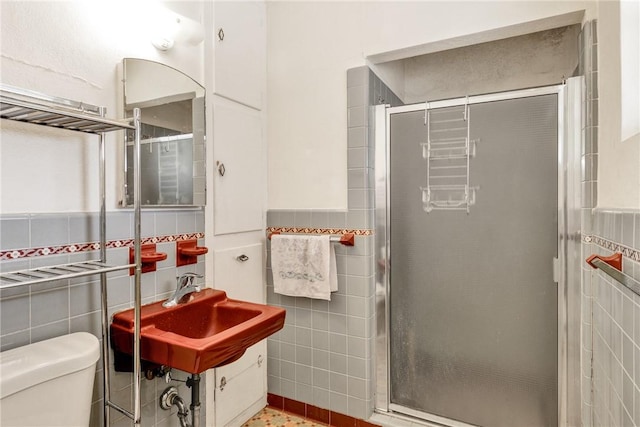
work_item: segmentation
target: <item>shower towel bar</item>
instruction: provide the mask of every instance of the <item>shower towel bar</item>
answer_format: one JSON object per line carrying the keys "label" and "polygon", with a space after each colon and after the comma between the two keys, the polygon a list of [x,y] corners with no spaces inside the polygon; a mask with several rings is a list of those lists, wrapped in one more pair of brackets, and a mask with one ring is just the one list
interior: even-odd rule
{"label": "shower towel bar", "polygon": [[627,275],[622,272],[622,253],[614,253],[613,255],[606,257],[598,255],[592,255],[585,261],[594,268],[598,268],[640,296],[640,282],[637,280]]}
{"label": "shower towel bar", "polygon": [[[352,233],[345,233],[345,234],[333,236],[334,235],[330,236],[330,241],[335,243],[339,243],[345,246],[355,246],[355,235]],[[282,233],[275,231],[277,232],[272,232],[268,234],[268,239],[270,240],[272,236],[278,234]]]}

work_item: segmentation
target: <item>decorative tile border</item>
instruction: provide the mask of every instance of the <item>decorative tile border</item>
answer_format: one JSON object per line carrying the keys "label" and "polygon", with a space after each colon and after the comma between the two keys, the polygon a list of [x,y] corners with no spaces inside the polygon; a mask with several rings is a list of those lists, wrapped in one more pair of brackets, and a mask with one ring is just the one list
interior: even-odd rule
{"label": "decorative tile border", "polygon": [[595,236],[586,236],[582,239],[584,243],[593,243],[599,246],[614,252],[620,252],[623,256],[628,258],[633,261],[640,262],[640,250],[634,249],[612,241],[606,239],[599,236]]}
{"label": "decorative tile border", "polygon": [[319,228],[285,227],[267,227],[267,233],[282,233],[305,234],[329,234],[333,235],[346,234],[353,234],[357,236],[370,236],[374,234],[373,230],[369,229],[361,229]]}
{"label": "decorative tile border", "polygon": [[[100,242],[91,242],[89,243],[80,243],[65,245],[34,248],[17,249],[4,251],[0,251],[0,261],[11,260],[51,255],[68,254],[100,250]],[[141,244],[158,243],[164,243],[204,238],[204,233],[199,232],[197,233],[189,233],[174,235],[148,237],[141,240]],[[124,239],[122,240],[113,240],[106,243],[107,249],[130,247],[134,246],[134,239]]]}
{"label": "decorative tile border", "polygon": [[335,427],[379,427],[379,425],[360,419],[325,409],[299,401],[270,393],[267,393],[267,402],[270,407],[309,419],[313,420],[328,426]]}

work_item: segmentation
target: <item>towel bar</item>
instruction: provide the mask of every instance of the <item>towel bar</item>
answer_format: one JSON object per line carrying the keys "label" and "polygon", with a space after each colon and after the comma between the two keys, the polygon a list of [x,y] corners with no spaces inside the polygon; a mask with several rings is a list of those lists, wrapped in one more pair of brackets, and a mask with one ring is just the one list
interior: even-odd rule
{"label": "towel bar", "polygon": [[594,268],[598,268],[640,296],[640,282],[622,272],[622,253],[615,253],[607,258],[599,255],[592,255],[585,261]]}
{"label": "towel bar", "polygon": [[[346,246],[355,246],[355,233],[345,233],[345,234],[333,236],[334,235],[330,236],[330,241],[335,243],[339,243]],[[268,239],[270,240],[272,236],[278,234],[282,234],[276,231],[268,234]]]}

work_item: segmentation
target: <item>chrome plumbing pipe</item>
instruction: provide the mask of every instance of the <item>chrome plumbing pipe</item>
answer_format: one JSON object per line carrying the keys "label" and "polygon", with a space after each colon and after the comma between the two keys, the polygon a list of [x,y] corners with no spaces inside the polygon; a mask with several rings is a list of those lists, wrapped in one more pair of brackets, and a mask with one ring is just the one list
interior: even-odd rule
{"label": "chrome plumbing pipe", "polygon": [[186,385],[191,388],[191,403],[190,407],[191,413],[191,421],[187,420],[189,413],[183,400],[178,394],[177,388],[172,386],[165,389],[160,398],[160,407],[165,410],[169,410],[174,404],[178,409],[177,415],[179,419],[181,427],[200,427],[200,416],[201,404],[199,396],[200,392],[200,382],[201,378],[199,374],[194,374],[187,380]]}
{"label": "chrome plumbing pipe", "polygon": [[192,415],[192,427],[200,427],[200,415],[201,405],[199,396],[200,376],[199,374],[193,374],[193,376],[188,380],[187,385],[191,387],[191,403],[190,407]]}
{"label": "chrome plumbing pipe", "polygon": [[166,389],[162,394],[160,398],[160,407],[165,410],[169,410],[174,404],[178,409],[177,415],[179,419],[181,427],[192,427],[187,418],[189,412],[185,404],[183,399],[178,395],[178,391],[176,387],[171,386]]}

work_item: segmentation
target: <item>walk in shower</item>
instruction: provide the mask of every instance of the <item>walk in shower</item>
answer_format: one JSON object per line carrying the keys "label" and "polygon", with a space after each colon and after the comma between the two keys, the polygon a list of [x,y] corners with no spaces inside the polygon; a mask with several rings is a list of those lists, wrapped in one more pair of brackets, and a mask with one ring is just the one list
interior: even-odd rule
{"label": "walk in shower", "polygon": [[573,344],[577,332],[567,325],[568,316],[579,316],[574,308],[579,302],[579,288],[566,286],[578,277],[579,211],[580,98],[581,80],[577,77],[562,85],[395,107],[376,106],[376,213],[378,345],[377,352],[377,409],[451,425],[514,426],[552,426],[566,423],[576,386],[567,380],[569,372],[579,372],[579,345]]}

